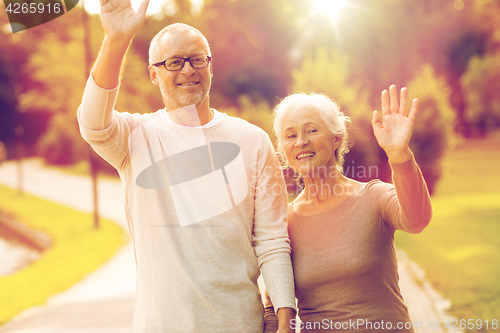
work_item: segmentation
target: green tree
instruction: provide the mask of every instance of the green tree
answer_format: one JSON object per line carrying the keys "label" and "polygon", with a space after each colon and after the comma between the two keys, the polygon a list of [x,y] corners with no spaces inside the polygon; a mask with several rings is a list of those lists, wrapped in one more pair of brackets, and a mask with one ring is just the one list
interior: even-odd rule
{"label": "green tree", "polygon": [[48,33],[44,35],[30,58],[26,67],[31,73],[31,78],[38,84],[20,96],[20,109],[25,112],[50,111],[53,115],[48,128],[37,144],[39,154],[45,158],[49,163],[64,164],[70,164],[87,157],[88,150],[79,132],[75,117],[76,111],[81,101],[82,94],[85,84],[85,63],[82,38],[82,29],[76,27],[65,30],[64,36]]}
{"label": "green tree", "polygon": [[9,72],[9,63],[0,55],[0,130],[0,141],[12,140],[14,136],[14,131],[16,124],[15,120],[16,114],[16,106],[17,102],[15,97],[14,84],[14,80]]}
{"label": "green tree", "polygon": [[220,109],[219,111],[226,113],[231,116],[235,116],[243,119],[257,126],[262,129],[268,134],[272,141],[275,141],[276,138],[273,131],[272,108],[265,100],[261,100],[255,103],[249,96],[245,95],[240,95],[238,102],[238,107],[224,108]]}
{"label": "green tree", "polygon": [[379,177],[378,173],[362,172],[370,170],[370,166],[375,166],[379,164],[379,153],[377,144],[372,132],[371,121],[372,110],[368,102],[368,92],[361,89],[360,85],[355,82],[351,76],[348,57],[336,49],[328,50],[320,47],[315,54],[311,53],[304,59],[301,69],[294,70],[292,74],[294,79],[292,90],[308,93],[315,92],[323,93],[336,101],[339,105],[341,110],[352,119],[352,126],[349,132],[352,149],[346,156],[344,164],[344,173],[349,177],[364,181]]}
{"label": "green tree", "polygon": [[421,169],[430,192],[432,194],[441,175],[442,171],[442,161],[445,155],[447,149],[454,145],[457,139],[454,129],[456,118],[456,113],[450,103],[449,97],[451,93],[451,90],[444,79],[436,76],[434,69],[429,65],[425,63],[416,75],[414,79],[408,84],[409,96],[409,102],[415,98],[419,98],[419,110],[411,141],[410,146]]}
{"label": "green tree", "polygon": [[[48,130],[40,140],[38,147],[41,155],[46,158],[49,163],[59,163],[70,164],[86,158],[88,147],[80,136],[76,120],[76,112],[80,104],[86,81],[85,62],[83,47],[83,29],[75,26],[66,28],[64,40],[57,34],[46,34],[32,54],[26,67],[31,73],[32,79],[38,84],[20,96],[20,108],[25,111],[48,110],[54,114]],[[150,81],[146,63],[137,56],[132,49],[128,54],[119,96],[115,108],[120,111],[146,113],[161,107],[161,97],[156,86],[152,85]],[[92,49],[97,51],[102,33],[94,34]]]}
{"label": "green tree", "polygon": [[470,125],[474,133],[484,136],[493,129],[500,127],[500,53],[489,54],[484,57],[475,56],[470,60],[466,71],[461,78],[461,82],[467,103],[466,114],[466,119]]}
{"label": "green tree", "polygon": [[276,96],[284,96],[291,81],[290,71],[291,63],[289,55],[290,33],[293,29],[293,22],[294,8],[288,5],[290,1],[280,0],[271,1],[263,0],[205,0],[205,5],[200,16],[200,29],[206,36],[210,44],[213,57],[214,78],[211,99],[216,106],[238,106],[238,96],[243,95],[250,96],[255,103],[263,99],[272,105],[276,100]]}

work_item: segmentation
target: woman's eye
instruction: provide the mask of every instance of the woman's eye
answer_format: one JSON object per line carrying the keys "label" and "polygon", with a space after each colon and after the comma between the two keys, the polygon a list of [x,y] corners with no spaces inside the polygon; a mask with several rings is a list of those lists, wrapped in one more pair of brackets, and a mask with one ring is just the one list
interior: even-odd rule
{"label": "woman's eye", "polygon": [[316,133],[317,131],[317,129],[312,129],[308,130],[308,133]]}
{"label": "woman's eye", "polygon": [[291,134],[287,136],[286,139],[292,139],[296,137],[296,135],[295,134]]}

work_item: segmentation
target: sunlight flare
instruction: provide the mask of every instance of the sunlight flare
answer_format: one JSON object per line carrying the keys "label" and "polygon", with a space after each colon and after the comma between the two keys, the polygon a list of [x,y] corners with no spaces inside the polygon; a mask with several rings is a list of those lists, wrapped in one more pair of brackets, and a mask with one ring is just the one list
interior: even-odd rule
{"label": "sunlight flare", "polygon": [[334,21],[338,20],[342,11],[345,6],[346,2],[345,0],[316,0],[316,11],[319,12],[323,12],[325,13]]}

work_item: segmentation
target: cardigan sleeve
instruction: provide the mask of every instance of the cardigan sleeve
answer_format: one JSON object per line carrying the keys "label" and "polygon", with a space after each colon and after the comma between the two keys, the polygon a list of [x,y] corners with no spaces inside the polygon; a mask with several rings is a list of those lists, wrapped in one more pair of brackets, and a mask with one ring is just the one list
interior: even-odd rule
{"label": "cardigan sleeve", "polygon": [[391,164],[392,176],[394,187],[381,196],[379,203],[382,215],[385,221],[391,224],[395,230],[402,230],[411,233],[420,233],[429,223],[432,216],[432,210],[430,197],[423,175],[413,156],[412,159],[403,163]]}

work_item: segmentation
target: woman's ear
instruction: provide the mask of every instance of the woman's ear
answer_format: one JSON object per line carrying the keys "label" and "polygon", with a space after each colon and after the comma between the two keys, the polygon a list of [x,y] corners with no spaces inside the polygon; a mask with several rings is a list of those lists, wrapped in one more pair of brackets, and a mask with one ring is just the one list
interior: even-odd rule
{"label": "woman's ear", "polygon": [[340,145],[341,139],[339,136],[334,136],[333,141],[333,143],[334,145],[336,151]]}

